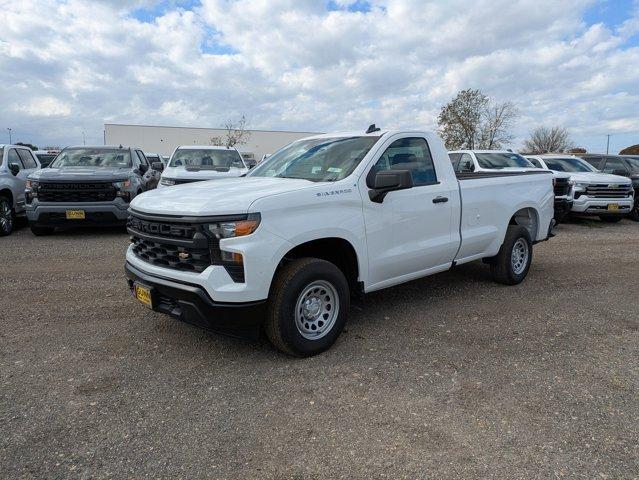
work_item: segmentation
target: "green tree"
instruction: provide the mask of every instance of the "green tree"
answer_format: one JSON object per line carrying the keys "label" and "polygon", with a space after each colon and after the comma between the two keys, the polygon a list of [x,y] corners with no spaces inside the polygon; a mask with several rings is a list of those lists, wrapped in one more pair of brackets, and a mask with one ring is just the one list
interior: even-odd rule
{"label": "green tree", "polygon": [[510,131],[518,114],[516,106],[511,102],[496,103],[479,90],[467,89],[459,92],[450,102],[443,106],[438,118],[438,130],[448,149],[497,149],[510,142],[513,137]]}

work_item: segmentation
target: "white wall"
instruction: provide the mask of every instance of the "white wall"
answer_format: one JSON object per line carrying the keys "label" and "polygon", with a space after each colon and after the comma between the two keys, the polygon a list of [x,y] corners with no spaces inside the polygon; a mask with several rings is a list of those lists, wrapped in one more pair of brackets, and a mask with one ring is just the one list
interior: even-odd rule
{"label": "white wall", "polygon": [[[225,130],[220,129],[178,127],[152,126],[116,124],[105,124],[105,145],[119,145],[140,147],[143,151],[157,153],[168,156],[172,154],[173,150],[180,145],[209,145],[211,137],[220,137],[225,138]],[[237,147],[240,152],[253,152],[257,161],[265,154],[270,154],[285,145],[297,139],[303,138],[315,134],[311,132],[298,132],[251,130],[246,144]]]}

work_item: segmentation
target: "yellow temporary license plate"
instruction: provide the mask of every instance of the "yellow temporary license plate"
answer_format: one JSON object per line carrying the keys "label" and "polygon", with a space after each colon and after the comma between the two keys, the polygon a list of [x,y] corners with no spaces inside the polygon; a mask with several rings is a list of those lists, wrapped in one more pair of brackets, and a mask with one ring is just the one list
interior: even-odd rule
{"label": "yellow temporary license plate", "polygon": [[134,289],[135,297],[149,308],[153,308],[152,296],[150,288],[143,286],[139,284],[135,284]]}
{"label": "yellow temporary license plate", "polygon": [[612,211],[610,210],[614,211],[619,209],[619,205],[617,204],[608,204],[607,206],[607,210]]}
{"label": "yellow temporary license plate", "polygon": [[85,211],[83,210],[66,210],[66,219],[71,220],[84,220],[85,218]]}

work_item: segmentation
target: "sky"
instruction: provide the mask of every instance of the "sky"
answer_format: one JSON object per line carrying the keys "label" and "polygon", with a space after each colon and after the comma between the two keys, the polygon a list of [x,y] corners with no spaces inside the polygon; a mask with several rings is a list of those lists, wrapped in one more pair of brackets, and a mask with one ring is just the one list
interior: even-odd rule
{"label": "sky", "polygon": [[574,144],[593,152],[605,151],[608,134],[611,153],[639,141],[639,0],[326,0],[101,0],[0,0],[4,20],[0,35],[0,144],[11,139],[41,145],[102,144],[104,123],[218,127],[246,115],[249,128],[323,132],[364,129],[373,122],[384,129],[404,128],[434,130],[440,108],[461,89],[478,88],[497,102],[513,101],[519,109],[511,147],[518,149],[532,128],[542,125],[567,127]]}

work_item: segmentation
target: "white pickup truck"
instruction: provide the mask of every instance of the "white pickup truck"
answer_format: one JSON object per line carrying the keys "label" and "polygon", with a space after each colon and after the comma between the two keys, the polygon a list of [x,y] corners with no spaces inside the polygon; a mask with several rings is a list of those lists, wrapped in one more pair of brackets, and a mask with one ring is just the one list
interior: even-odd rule
{"label": "white pickup truck", "polygon": [[366,132],[327,134],[301,139],[279,150],[244,177],[183,185],[142,194],[132,201],[128,228],[131,238],[125,268],[131,293],[150,308],[211,330],[239,336],[257,337],[262,325],[270,341],[282,351],[299,356],[314,355],[330,347],[345,326],[351,296],[370,292],[450,269],[454,266],[476,260],[485,260],[497,282],[513,285],[525,279],[531,262],[533,244],[549,238],[554,224],[552,175],[545,171],[470,173],[455,175],[442,141],[435,135],[417,131],[380,131],[372,126]]}

